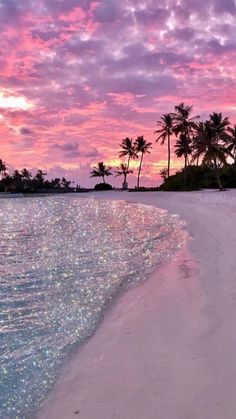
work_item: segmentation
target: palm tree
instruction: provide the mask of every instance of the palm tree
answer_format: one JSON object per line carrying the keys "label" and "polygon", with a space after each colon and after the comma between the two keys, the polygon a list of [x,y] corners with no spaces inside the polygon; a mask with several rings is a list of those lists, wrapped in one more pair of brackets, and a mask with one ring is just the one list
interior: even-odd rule
{"label": "palm tree", "polygon": [[63,177],[62,178],[61,183],[62,187],[65,187],[63,188],[68,189],[70,187],[71,181],[67,180]]}
{"label": "palm tree", "polygon": [[61,184],[61,179],[59,178],[53,178],[51,181],[51,183],[52,187],[58,189],[56,188],[60,188]]}
{"label": "palm tree", "polygon": [[165,145],[164,144],[167,138],[168,150],[168,163],[167,174],[167,178],[169,178],[170,174],[170,138],[173,132],[173,114],[169,113],[170,114],[164,114],[161,118],[157,123],[158,128],[154,133],[154,134],[158,134],[156,141],[157,143],[160,139],[161,141],[161,145]]}
{"label": "palm tree", "polygon": [[1,178],[2,180],[3,176],[5,173],[7,169],[6,163],[1,159],[0,160],[0,172]]}
{"label": "palm tree", "polygon": [[193,109],[193,106],[185,105],[183,102],[176,106],[175,107],[175,113],[172,114],[173,120],[173,132],[177,135],[185,135],[186,137],[190,137],[193,132],[195,128],[196,123],[194,120],[200,117],[197,115],[190,117],[191,114]]}
{"label": "palm tree", "polygon": [[99,162],[97,165],[97,167],[94,167],[90,174],[90,177],[102,177],[103,181],[104,185],[105,183],[105,176],[110,176],[112,175],[111,171],[111,167],[106,167],[104,163],[103,162]]}
{"label": "palm tree", "polygon": [[128,157],[127,166],[127,170],[129,170],[130,160],[138,158],[138,156],[135,150],[135,146],[134,146],[132,138],[125,137],[127,138],[123,139],[121,145],[120,143],[120,147],[123,149],[119,152],[119,157]]}
{"label": "palm tree", "polygon": [[175,153],[178,158],[185,156],[184,157],[184,187],[186,187],[187,179],[187,173],[188,157],[192,152],[191,139],[183,134],[180,134],[180,135],[176,142],[175,149],[176,147]]}
{"label": "palm tree", "polygon": [[22,175],[19,170],[15,169],[12,175],[12,186],[13,186],[15,190],[20,189],[21,189],[22,185]]}
{"label": "palm tree", "polygon": [[187,179],[187,173],[188,157],[192,152],[192,142],[194,131],[196,124],[195,119],[199,118],[198,114],[192,117],[191,116],[192,111],[194,106],[185,105],[182,101],[179,105],[175,106],[175,113],[173,113],[173,131],[178,138],[176,145],[176,149],[175,154],[179,157],[184,156],[185,160],[184,171],[184,187],[186,187]]}
{"label": "palm tree", "polygon": [[121,163],[119,167],[117,168],[116,173],[116,177],[119,176],[123,175],[124,177],[123,185],[123,189],[127,189],[127,175],[134,172],[132,171],[134,170],[129,170],[128,167],[128,165]]}
{"label": "palm tree", "polygon": [[32,174],[25,168],[21,171],[22,178],[25,180],[30,180],[32,178]]}
{"label": "palm tree", "polygon": [[228,128],[229,135],[228,137],[227,146],[227,150],[230,156],[233,158],[234,162],[234,166],[236,166],[236,126],[235,124],[233,128],[229,127]]}
{"label": "palm tree", "polygon": [[44,183],[44,177],[46,176],[46,172],[45,174],[42,170],[38,170],[34,178],[34,182],[35,180],[38,187],[43,187]]}
{"label": "palm tree", "polygon": [[202,163],[208,165],[213,166],[214,171],[217,183],[222,192],[223,188],[221,183],[218,169],[220,164],[227,164],[226,158],[227,154],[227,150],[222,142],[212,123],[212,120],[207,120],[209,121],[202,122],[196,125],[196,139],[198,146],[195,151],[193,157],[193,161],[203,155]]}
{"label": "palm tree", "polygon": [[215,131],[215,135],[219,141],[227,142],[228,138],[227,128],[228,130],[230,123],[230,122],[228,117],[225,117],[224,120],[221,112],[219,113],[214,112],[210,115],[210,119],[209,121],[211,126],[214,130]]}
{"label": "palm tree", "polygon": [[150,148],[152,147],[152,143],[146,141],[143,136],[138,136],[134,143],[136,154],[141,153],[140,163],[138,173],[137,185],[137,189],[139,189],[140,177],[141,170],[144,154],[149,153],[150,155]]}
{"label": "palm tree", "polygon": [[21,172],[22,179],[24,183],[24,189],[28,188],[27,187],[27,185],[32,177],[32,175],[25,167]]}

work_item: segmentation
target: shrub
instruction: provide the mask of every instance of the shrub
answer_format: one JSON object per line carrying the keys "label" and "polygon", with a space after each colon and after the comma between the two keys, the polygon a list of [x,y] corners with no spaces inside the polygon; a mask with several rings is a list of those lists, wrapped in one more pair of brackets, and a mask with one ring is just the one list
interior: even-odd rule
{"label": "shrub", "polygon": [[113,189],[111,185],[106,183],[98,183],[100,184],[96,184],[94,188],[94,190],[98,191],[111,190]]}

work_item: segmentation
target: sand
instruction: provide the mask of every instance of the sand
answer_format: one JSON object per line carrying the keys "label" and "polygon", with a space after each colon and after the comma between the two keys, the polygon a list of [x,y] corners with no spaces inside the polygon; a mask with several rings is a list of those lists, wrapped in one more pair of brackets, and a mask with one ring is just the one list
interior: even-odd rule
{"label": "sand", "polygon": [[97,199],[126,199],[133,202],[140,202],[167,209],[171,213],[179,214],[182,219],[186,221],[186,228],[192,238],[184,249],[179,252],[172,261],[159,266],[146,282],[139,287],[130,290],[115,301],[92,338],[78,350],[64,368],[54,388],[38,413],[38,419],[68,419],[78,417],[84,419],[236,419],[236,273],[235,267],[236,231],[236,191],[219,192],[215,191],[185,193],[159,192],[138,193],[118,192],[101,193],[94,195]]}

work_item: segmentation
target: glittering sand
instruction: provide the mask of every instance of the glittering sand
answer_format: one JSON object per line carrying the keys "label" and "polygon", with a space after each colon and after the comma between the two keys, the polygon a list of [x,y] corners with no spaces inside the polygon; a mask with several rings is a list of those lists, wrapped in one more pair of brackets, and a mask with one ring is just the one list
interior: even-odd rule
{"label": "glittering sand", "polygon": [[236,365],[235,361],[236,341],[236,277],[235,273],[236,215],[236,191],[222,192],[206,191],[189,193],[117,193],[96,194],[97,198],[122,199],[149,204],[168,209],[172,213],[178,213],[187,223],[186,227],[193,239],[189,243],[171,262],[161,265],[144,284],[125,293],[113,304],[102,323],[92,338],[81,347],[64,369],[56,385],[38,415],[38,419],[68,419],[78,417],[84,419],[236,419],[235,389],[236,385]]}

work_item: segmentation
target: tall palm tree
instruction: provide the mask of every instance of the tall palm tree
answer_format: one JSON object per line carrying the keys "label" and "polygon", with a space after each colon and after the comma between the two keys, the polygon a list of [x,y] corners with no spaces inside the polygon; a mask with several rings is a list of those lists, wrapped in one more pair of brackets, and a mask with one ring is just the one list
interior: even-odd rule
{"label": "tall palm tree", "polygon": [[130,160],[138,158],[138,156],[135,150],[135,147],[133,143],[133,139],[128,137],[127,136],[124,140],[123,138],[121,145],[120,143],[121,150],[119,153],[119,157],[128,157],[127,164],[127,168],[129,171]]}
{"label": "tall palm tree", "polygon": [[236,166],[236,125],[232,126],[234,127],[228,127],[228,132],[229,134],[227,142],[227,150],[230,156],[233,158],[234,162],[234,166]]}
{"label": "tall palm tree", "polygon": [[105,176],[110,176],[112,175],[111,171],[111,167],[106,167],[104,163],[103,162],[99,162],[96,167],[94,167],[90,174],[90,177],[102,177],[103,182],[105,185]]}
{"label": "tall palm tree", "polygon": [[226,146],[221,142],[219,137],[212,123],[212,120],[207,120],[209,121],[202,122],[196,125],[196,139],[198,146],[194,152],[193,159],[200,158],[198,157],[202,156],[202,163],[204,164],[213,166],[214,171],[217,183],[221,192],[223,189],[221,182],[218,169],[220,164],[227,164],[226,158],[227,154]]}
{"label": "tall palm tree", "polygon": [[183,134],[180,134],[180,135],[176,142],[175,149],[176,147],[175,153],[178,158],[185,156],[184,157],[184,187],[186,187],[187,181],[187,173],[188,157],[192,152],[191,139]]}
{"label": "tall palm tree", "polygon": [[167,138],[168,150],[168,161],[167,174],[167,178],[169,178],[170,174],[170,138],[173,132],[173,114],[169,113],[170,114],[163,114],[158,122],[157,120],[157,124],[158,128],[154,133],[154,134],[158,134],[156,141],[157,143],[160,139],[161,141],[161,145],[164,145]]}
{"label": "tall palm tree", "polygon": [[144,154],[149,153],[150,155],[150,148],[152,147],[152,143],[146,141],[143,136],[138,136],[134,143],[135,147],[135,150],[137,154],[141,153],[141,155],[138,173],[137,185],[137,189],[139,189],[140,180],[140,176],[143,160]]}
{"label": "tall palm tree", "polygon": [[193,106],[185,105],[183,102],[176,106],[175,107],[175,112],[172,114],[173,118],[173,132],[177,135],[185,135],[186,137],[190,137],[193,132],[195,128],[195,123],[196,125],[195,119],[199,118],[199,115],[194,115],[196,116],[191,117],[192,109],[193,111]]}
{"label": "tall palm tree", "polygon": [[229,128],[230,122],[228,117],[223,118],[221,111],[220,113],[213,112],[210,116],[210,118],[209,122],[211,126],[214,130],[215,131],[215,135],[217,138],[217,140],[226,142],[228,140],[228,136],[227,129]]}
{"label": "tall palm tree", "polygon": [[0,160],[0,172],[1,178],[2,180],[3,176],[5,173],[7,169],[6,163],[1,159]]}
{"label": "tall palm tree", "polygon": [[116,172],[116,176],[121,176],[122,174],[124,178],[123,185],[123,189],[126,189],[127,187],[127,175],[134,172],[132,171],[134,170],[129,170],[128,167],[128,165],[121,163],[119,167],[117,168]]}
{"label": "tall palm tree", "polygon": [[197,115],[191,117],[192,109],[193,111],[193,106],[185,105],[182,101],[179,105],[175,106],[175,111],[173,114],[173,131],[178,138],[176,145],[176,150],[175,152],[178,157],[184,156],[185,160],[184,171],[184,187],[186,186],[187,180],[187,173],[188,155],[192,153],[192,141],[196,124],[195,120],[200,117]]}

